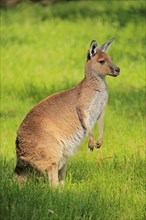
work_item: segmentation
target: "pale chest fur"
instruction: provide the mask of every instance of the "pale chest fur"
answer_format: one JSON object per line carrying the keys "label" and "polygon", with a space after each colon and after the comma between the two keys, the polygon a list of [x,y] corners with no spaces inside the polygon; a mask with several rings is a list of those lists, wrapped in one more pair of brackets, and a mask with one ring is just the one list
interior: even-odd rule
{"label": "pale chest fur", "polygon": [[98,91],[96,92],[94,96],[93,96],[91,100],[87,105],[87,107],[85,111],[87,118],[86,120],[90,122],[89,123],[92,129],[96,121],[100,115],[103,111],[106,105],[108,99],[108,95],[107,90],[105,90],[100,92]]}
{"label": "pale chest fur", "polygon": [[[86,115],[86,119],[84,119],[88,121],[92,129],[96,121],[104,109],[106,105],[108,97],[108,94],[106,89],[103,89],[105,90],[100,92],[98,91],[94,93],[94,94],[88,103],[85,104],[85,108],[84,110]],[[63,156],[60,162],[59,167],[62,167],[66,160],[69,156],[73,155],[77,148],[81,143],[85,136],[86,132],[81,125],[80,128],[74,130],[74,133],[70,134],[64,141],[64,149]]]}

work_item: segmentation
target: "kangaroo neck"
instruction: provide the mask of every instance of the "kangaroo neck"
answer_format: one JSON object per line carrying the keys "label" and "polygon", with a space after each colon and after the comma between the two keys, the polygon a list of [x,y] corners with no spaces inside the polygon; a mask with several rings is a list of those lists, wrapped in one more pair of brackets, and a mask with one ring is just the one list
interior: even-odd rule
{"label": "kangaroo neck", "polygon": [[89,87],[93,90],[101,92],[107,90],[107,86],[106,82],[105,77],[99,75],[90,70],[86,71],[86,68],[85,71],[85,76],[84,81],[83,79],[85,85],[88,87]]}

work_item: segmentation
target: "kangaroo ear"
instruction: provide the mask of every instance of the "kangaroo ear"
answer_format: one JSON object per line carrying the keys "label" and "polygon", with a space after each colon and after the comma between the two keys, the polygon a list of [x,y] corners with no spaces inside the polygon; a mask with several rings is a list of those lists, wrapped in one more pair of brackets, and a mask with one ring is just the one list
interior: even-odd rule
{"label": "kangaroo ear", "polygon": [[108,48],[115,38],[110,39],[108,42],[107,42],[101,45],[99,48],[101,51],[106,52]]}
{"label": "kangaroo ear", "polygon": [[90,45],[87,55],[87,61],[91,59],[96,53],[97,49],[97,44],[95,40],[93,40]]}

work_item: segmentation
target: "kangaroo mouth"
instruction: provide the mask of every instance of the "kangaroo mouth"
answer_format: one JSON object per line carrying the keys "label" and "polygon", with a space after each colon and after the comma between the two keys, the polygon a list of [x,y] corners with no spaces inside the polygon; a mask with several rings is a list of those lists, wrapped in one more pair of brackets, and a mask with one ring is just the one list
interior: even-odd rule
{"label": "kangaroo mouth", "polygon": [[111,76],[116,77],[120,74],[116,72],[115,74],[115,72],[108,75],[110,75]]}

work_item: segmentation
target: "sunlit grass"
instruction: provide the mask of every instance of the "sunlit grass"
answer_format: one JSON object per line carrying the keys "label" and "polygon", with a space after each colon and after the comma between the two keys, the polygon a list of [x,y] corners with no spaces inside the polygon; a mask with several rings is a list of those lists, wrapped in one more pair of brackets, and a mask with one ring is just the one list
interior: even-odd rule
{"label": "sunlit grass", "polygon": [[[72,219],[127,220],[144,220],[145,187],[144,182],[145,172],[145,124],[144,120],[145,110],[145,50],[144,13],[145,5],[144,1],[112,1],[107,5],[107,1],[93,2],[85,2],[73,2],[44,7],[37,4],[21,4],[11,8],[1,9],[1,128],[1,146],[0,150],[1,160],[0,186],[1,198],[1,215],[3,219],[61,219],[68,220]],[[15,143],[16,131],[29,109],[42,99],[55,92],[71,87],[79,82],[84,76],[84,68],[87,50],[92,39],[96,39],[99,45],[113,37],[117,38],[108,52],[121,70],[120,76],[116,78],[108,77],[107,81],[109,93],[109,99],[105,114],[105,129],[104,140],[102,149],[89,152],[87,145],[88,138],[86,137],[75,156],[69,160],[65,186],[55,190],[49,188],[46,177],[36,178],[31,177],[25,185],[19,186],[17,181],[13,177],[13,170],[15,166]],[[97,125],[94,129],[96,140],[98,136]],[[54,214],[50,214],[49,210],[52,210]]]}

